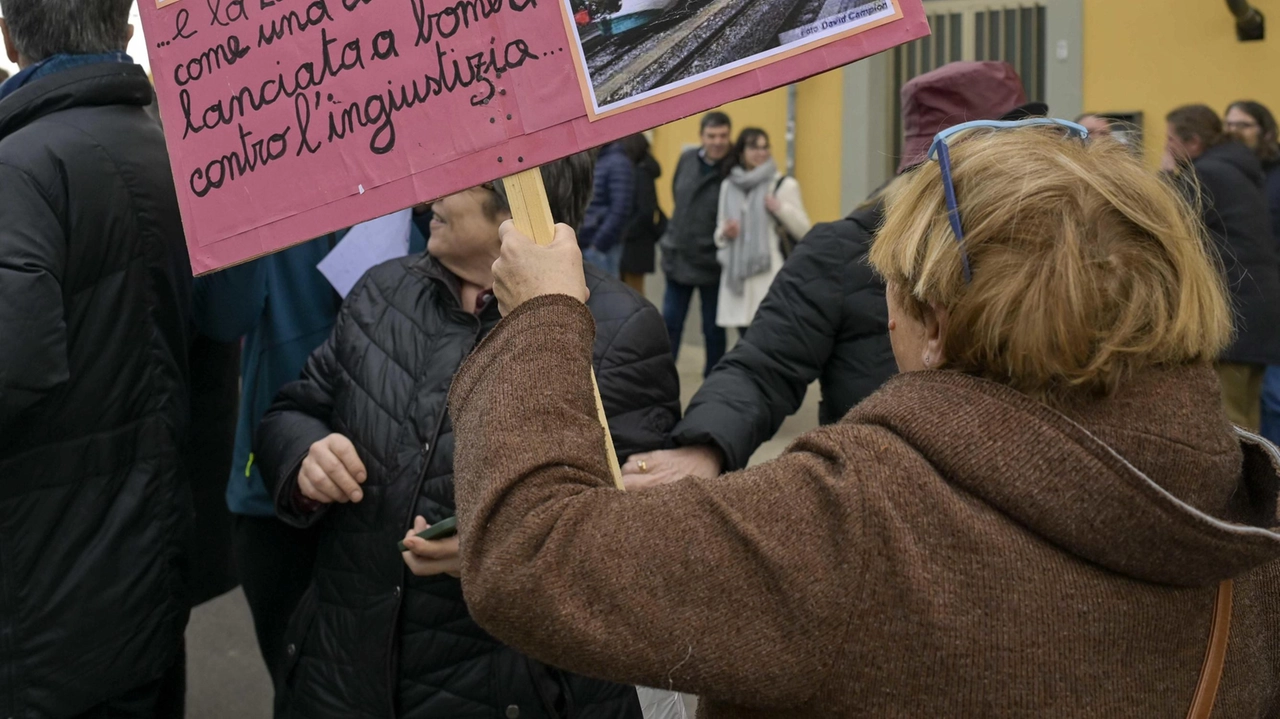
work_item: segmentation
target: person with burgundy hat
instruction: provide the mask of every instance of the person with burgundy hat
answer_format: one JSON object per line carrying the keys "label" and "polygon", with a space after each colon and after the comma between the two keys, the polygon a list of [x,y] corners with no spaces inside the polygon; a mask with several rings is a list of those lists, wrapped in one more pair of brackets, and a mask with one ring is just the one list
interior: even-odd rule
{"label": "person with burgundy hat", "polygon": [[[676,448],[633,455],[623,468],[628,489],[648,488],[690,476],[710,477],[745,467],[754,451],[776,433],[784,420],[801,406],[810,383],[818,379],[823,394],[818,417],[823,426],[839,421],[849,410],[880,387],[897,370],[890,345],[884,285],[867,264],[867,251],[884,215],[883,188],[841,221],[816,225],[781,268],[744,337],[706,379],[670,436]],[[1047,114],[1047,105],[1029,101],[1015,68],[1004,62],[956,62],[912,79],[900,91],[905,138],[898,175],[924,161],[935,134],[949,127],[970,120],[1018,120]]]}

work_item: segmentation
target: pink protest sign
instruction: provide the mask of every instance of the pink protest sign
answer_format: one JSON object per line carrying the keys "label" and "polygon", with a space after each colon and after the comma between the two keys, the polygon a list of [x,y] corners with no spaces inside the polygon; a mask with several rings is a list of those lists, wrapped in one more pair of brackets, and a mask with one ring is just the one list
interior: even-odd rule
{"label": "pink protest sign", "polygon": [[928,33],[920,0],[162,0],[142,0],[140,8],[194,271],[208,272],[543,163],[846,64]]}

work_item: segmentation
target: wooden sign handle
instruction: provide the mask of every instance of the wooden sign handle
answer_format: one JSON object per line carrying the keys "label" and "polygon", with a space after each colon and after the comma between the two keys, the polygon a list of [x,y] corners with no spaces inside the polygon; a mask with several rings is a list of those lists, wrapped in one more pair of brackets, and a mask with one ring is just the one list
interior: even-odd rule
{"label": "wooden sign handle", "polygon": [[[502,179],[513,221],[517,229],[531,238],[539,245],[549,245],[554,239],[554,223],[540,169],[532,168]],[[593,369],[592,380],[598,419],[604,430],[605,446],[610,469],[617,489],[623,489],[622,475],[601,399],[597,381]]]}

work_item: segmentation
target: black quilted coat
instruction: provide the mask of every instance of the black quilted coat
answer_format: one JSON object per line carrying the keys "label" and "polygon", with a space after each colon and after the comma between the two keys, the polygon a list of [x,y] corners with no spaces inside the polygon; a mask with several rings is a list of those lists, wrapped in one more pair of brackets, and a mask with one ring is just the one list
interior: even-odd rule
{"label": "black quilted coat", "polygon": [[723,450],[726,471],[742,469],[759,446],[773,437],[785,419],[800,408],[810,383],[818,379],[821,388],[820,423],[834,424],[897,371],[889,340],[885,286],[867,263],[867,254],[883,213],[881,204],[857,210],[844,220],[815,226],[779,271],[745,336],[717,366],[692,399],[685,417],[671,433],[675,445],[713,444]]}
{"label": "black quilted coat", "polygon": [[[324,528],[312,586],[295,614],[288,633],[290,661],[282,690],[286,715],[308,719],[561,717],[640,719],[639,705],[631,688],[564,674],[528,659],[489,636],[469,616],[458,579],[443,575],[421,579],[408,573],[395,546],[419,513],[432,523],[453,515],[453,435],[445,401],[455,371],[500,317],[492,298],[478,316],[459,305],[457,280],[426,254],[385,263],[369,272],[347,298],[331,336],[310,358],[301,380],[286,386],[258,429],[256,457],[273,488],[280,516],[300,527],[317,522]],[[588,267],[589,304],[599,328],[594,352],[600,388],[619,456],[659,448],[679,415],[678,379],[659,312],[624,285]],[[351,438],[368,470],[362,503],[330,506],[308,517],[297,512],[291,500],[298,468],[310,445],[333,431]]]}

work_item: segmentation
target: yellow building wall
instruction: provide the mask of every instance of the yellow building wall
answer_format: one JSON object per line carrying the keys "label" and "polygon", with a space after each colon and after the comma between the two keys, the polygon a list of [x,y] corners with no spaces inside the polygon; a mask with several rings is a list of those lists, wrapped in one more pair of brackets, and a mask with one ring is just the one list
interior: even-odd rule
{"label": "yellow building wall", "polygon": [[[800,83],[797,94],[796,178],[801,185],[806,207],[815,222],[837,219],[841,214],[840,204],[842,143],[841,124],[842,82],[841,71],[837,70]],[[786,146],[787,90],[779,89],[720,107],[733,121],[734,139],[744,127],[760,127],[769,134],[776,162],[781,168],[785,166]],[[678,159],[685,148],[698,145],[701,114],[654,129],[652,151],[664,170],[658,185],[659,202],[669,215],[672,210],[672,178]]]}
{"label": "yellow building wall", "polygon": [[843,104],[843,70],[836,70],[807,80],[798,86],[795,166],[795,176],[800,185],[806,207],[813,222],[828,222],[841,218],[850,208],[841,207],[844,109]]}
{"label": "yellow building wall", "polygon": [[1254,99],[1280,112],[1280,84],[1273,75],[1280,66],[1280,0],[1250,0],[1268,16],[1268,38],[1262,42],[1241,43],[1236,38],[1233,18],[1223,3],[1212,0],[1084,0],[1084,101],[1087,111],[1143,111],[1146,158],[1157,163],[1163,151],[1166,114],[1179,105],[1202,102],[1222,113],[1233,100]]}

